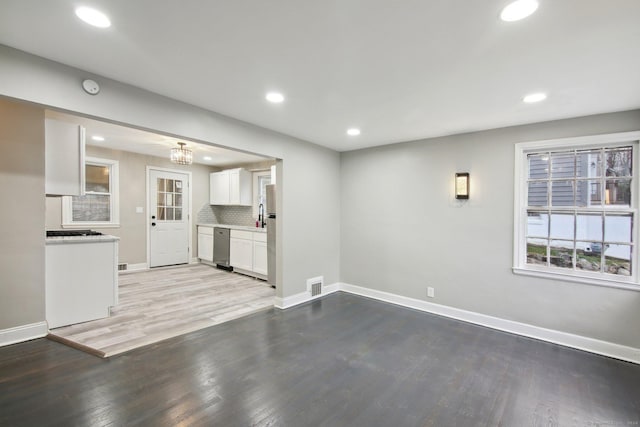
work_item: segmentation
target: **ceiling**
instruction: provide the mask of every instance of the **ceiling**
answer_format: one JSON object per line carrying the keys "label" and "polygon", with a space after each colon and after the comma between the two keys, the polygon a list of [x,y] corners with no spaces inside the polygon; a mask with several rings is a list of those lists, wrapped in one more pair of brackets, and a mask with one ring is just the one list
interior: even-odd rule
{"label": "ceiling", "polygon": [[[86,141],[88,145],[136,153],[169,159],[171,148],[178,147],[177,142],[185,142],[187,147],[193,151],[193,163],[219,167],[268,161],[269,158],[219,147],[171,137],[140,130],[50,110],[46,110],[46,117],[83,126],[86,133]],[[95,136],[103,137],[105,141],[96,141],[91,138]]]}
{"label": "ceiling", "polygon": [[[423,138],[607,112],[640,108],[640,0],[540,0],[538,11],[527,19],[509,23],[499,20],[499,12],[510,0],[403,0],[339,0],[317,1],[283,0],[186,1],[162,0],[85,0],[82,4],[100,9],[111,17],[112,27],[100,30],[87,25],[74,16],[77,0],[1,0],[0,5],[0,43],[273,130],[341,151]],[[523,104],[522,96],[539,90],[548,93],[548,99],[538,104]],[[281,91],[287,99],[279,105],[264,101],[266,91]],[[345,135],[348,127],[359,127],[363,132],[357,137]]]}

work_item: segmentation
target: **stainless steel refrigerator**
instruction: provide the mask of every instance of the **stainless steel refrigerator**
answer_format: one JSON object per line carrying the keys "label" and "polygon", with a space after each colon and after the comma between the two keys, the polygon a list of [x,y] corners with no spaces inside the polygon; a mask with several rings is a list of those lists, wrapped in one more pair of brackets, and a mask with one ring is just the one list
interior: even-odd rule
{"label": "stainless steel refrigerator", "polygon": [[277,211],[276,206],[276,185],[272,184],[265,186],[266,190],[266,212],[267,234],[267,255],[268,277],[268,282],[272,287],[276,287],[276,215]]}

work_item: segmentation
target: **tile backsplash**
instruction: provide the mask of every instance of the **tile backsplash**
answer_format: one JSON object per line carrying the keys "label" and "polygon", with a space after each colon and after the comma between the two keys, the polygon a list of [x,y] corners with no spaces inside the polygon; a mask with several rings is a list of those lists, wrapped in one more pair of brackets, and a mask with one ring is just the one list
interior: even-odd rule
{"label": "tile backsplash", "polygon": [[254,226],[256,221],[253,215],[253,208],[250,206],[225,206],[209,205],[207,204],[202,207],[198,213],[197,218],[198,223],[206,223],[235,225],[248,226]]}

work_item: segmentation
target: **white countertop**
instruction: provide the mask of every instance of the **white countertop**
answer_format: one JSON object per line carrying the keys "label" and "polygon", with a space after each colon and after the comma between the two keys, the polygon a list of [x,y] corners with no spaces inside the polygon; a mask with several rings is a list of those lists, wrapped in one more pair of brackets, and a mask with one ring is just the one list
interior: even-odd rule
{"label": "white countertop", "polygon": [[264,228],[252,226],[245,226],[235,225],[221,224],[201,223],[197,223],[197,226],[210,227],[214,227],[227,228],[231,229],[248,231],[257,232],[265,232],[267,231],[266,227]]}
{"label": "white countertop", "polygon": [[46,237],[45,241],[47,245],[52,244],[59,244],[82,243],[109,242],[116,242],[120,240],[120,238],[115,236],[107,235],[90,235],[86,236],[58,236]]}

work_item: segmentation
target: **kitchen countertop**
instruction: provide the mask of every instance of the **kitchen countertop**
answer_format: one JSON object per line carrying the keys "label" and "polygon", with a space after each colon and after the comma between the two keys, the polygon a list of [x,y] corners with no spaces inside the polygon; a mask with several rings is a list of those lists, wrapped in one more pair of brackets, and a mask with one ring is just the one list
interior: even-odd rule
{"label": "kitchen countertop", "polygon": [[45,241],[47,245],[52,244],[84,243],[109,242],[119,241],[121,239],[119,237],[108,235],[89,235],[85,236],[60,236],[46,237]]}
{"label": "kitchen countertop", "polygon": [[196,226],[211,227],[216,227],[233,229],[238,230],[257,232],[265,232],[267,231],[266,227],[262,228],[253,226],[247,226],[233,225],[223,224],[201,223],[197,223]]}

